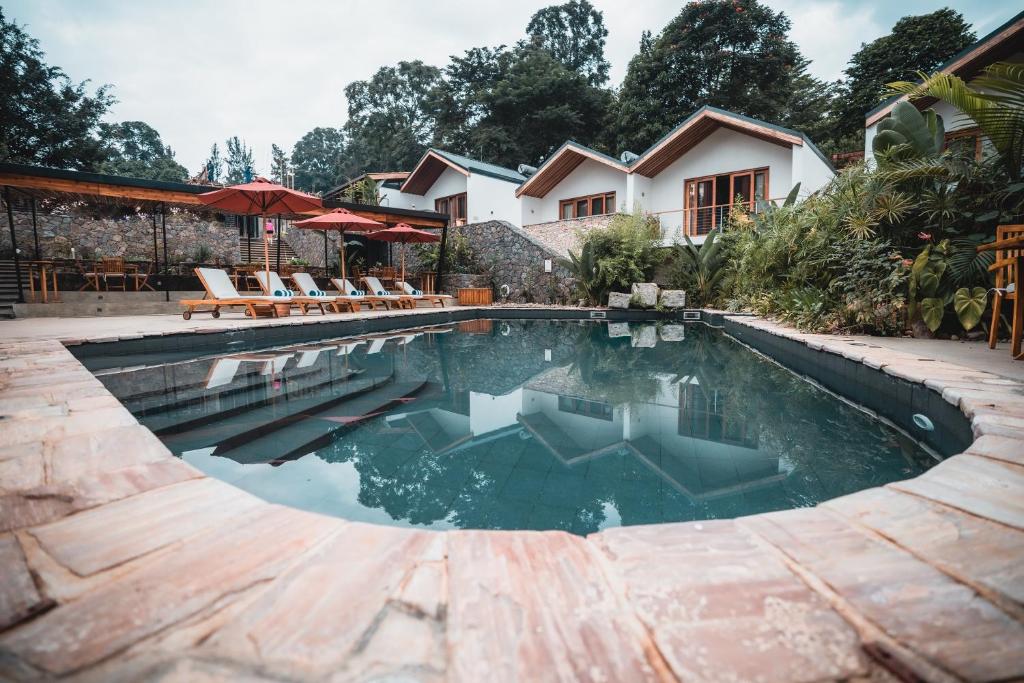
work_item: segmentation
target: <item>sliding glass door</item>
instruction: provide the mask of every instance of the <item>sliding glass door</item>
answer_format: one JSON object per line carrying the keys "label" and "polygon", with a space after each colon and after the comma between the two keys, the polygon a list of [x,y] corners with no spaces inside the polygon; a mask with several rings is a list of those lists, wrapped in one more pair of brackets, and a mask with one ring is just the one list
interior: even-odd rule
{"label": "sliding glass door", "polygon": [[760,202],[767,198],[768,186],[768,169],[754,169],[685,180],[684,193],[684,233],[693,236],[705,235],[718,228],[724,223],[734,205],[738,203],[743,205],[751,212],[758,211]]}

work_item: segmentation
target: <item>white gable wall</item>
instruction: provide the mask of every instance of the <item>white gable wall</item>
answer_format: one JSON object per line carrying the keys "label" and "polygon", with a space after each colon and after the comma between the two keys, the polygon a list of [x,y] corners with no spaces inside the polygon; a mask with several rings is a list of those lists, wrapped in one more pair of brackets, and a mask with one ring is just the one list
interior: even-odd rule
{"label": "white gable wall", "polygon": [[803,146],[794,146],[792,150],[793,160],[793,168],[790,187],[777,186],[770,180],[771,199],[784,199],[796,183],[801,183],[799,197],[804,198],[828,185],[835,175],[830,165],[823,160],[806,142]]}
{"label": "white gable wall", "polygon": [[767,142],[729,129],[719,128],[652,179],[648,191],[640,193],[639,200],[645,210],[659,215],[664,233],[678,236],[682,227],[685,183],[687,179],[767,167],[769,171],[769,197],[786,196],[792,186],[793,153],[790,148]]}
{"label": "white gable wall", "polygon": [[577,197],[610,192],[616,192],[616,210],[622,209],[625,205],[627,195],[626,188],[626,173],[602,163],[590,159],[586,159],[543,198],[522,197],[522,225],[528,225],[559,220],[559,201]]}
{"label": "white gable wall", "polygon": [[491,220],[503,220],[519,226],[522,215],[520,199],[515,196],[515,191],[518,187],[518,183],[510,182],[477,173],[472,173],[467,180],[467,222],[473,223]]}

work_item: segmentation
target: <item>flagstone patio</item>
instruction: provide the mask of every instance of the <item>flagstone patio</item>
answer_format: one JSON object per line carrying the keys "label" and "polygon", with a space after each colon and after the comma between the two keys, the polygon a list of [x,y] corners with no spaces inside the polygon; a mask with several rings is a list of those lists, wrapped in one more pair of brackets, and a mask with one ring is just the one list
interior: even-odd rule
{"label": "flagstone patio", "polygon": [[[583,538],[559,532],[421,531],[348,522],[267,503],[203,474],[170,454],[59,342],[271,324],[309,324],[317,318],[266,321],[148,317],[0,322],[0,679],[68,678],[84,680],[266,680],[639,681],[1006,680],[1024,678],[1024,381],[928,357],[911,345],[899,351],[855,339],[805,334],[765,321],[743,317],[735,320],[928,386],[970,416],[976,439],[967,452],[948,459],[918,478],[864,491],[809,508],[722,521],[615,528]],[[362,315],[397,315],[413,322],[424,310]]]}

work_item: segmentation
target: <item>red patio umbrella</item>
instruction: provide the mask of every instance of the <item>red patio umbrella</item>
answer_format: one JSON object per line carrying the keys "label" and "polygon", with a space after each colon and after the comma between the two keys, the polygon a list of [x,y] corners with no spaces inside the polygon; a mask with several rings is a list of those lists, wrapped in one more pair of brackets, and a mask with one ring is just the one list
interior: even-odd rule
{"label": "red patio umbrella", "polygon": [[345,231],[356,232],[362,232],[385,225],[374,220],[358,215],[344,208],[336,208],[329,212],[318,216],[293,223],[295,227],[306,229],[327,230],[338,230],[340,237],[340,254],[341,276],[342,280],[346,277],[345,268],[345,250],[344,235]]}
{"label": "red patio umbrella", "polygon": [[288,214],[305,213],[322,208],[322,200],[318,197],[300,192],[272,182],[262,177],[257,177],[254,181],[221,189],[198,195],[198,199],[208,206],[241,215],[260,215],[263,234],[266,280],[269,287],[269,247],[265,228],[267,214]]}
{"label": "red patio umbrella", "polygon": [[401,223],[391,228],[367,234],[366,238],[390,242],[398,242],[402,244],[401,257],[401,281],[405,283],[405,244],[410,243],[440,242],[440,237],[432,233],[416,229],[405,223]]}

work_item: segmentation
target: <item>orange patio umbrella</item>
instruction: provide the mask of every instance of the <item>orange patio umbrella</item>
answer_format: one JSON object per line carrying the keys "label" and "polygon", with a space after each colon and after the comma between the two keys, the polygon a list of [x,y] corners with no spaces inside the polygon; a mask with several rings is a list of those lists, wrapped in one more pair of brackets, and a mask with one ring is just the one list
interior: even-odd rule
{"label": "orange patio umbrella", "polygon": [[400,223],[391,228],[367,234],[366,238],[390,242],[397,242],[402,244],[401,257],[401,281],[405,283],[405,244],[410,243],[424,243],[440,241],[440,237],[432,233],[417,229],[405,223]]}
{"label": "orange patio umbrella", "polygon": [[269,248],[266,229],[266,218],[268,214],[288,214],[305,213],[322,208],[322,200],[318,197],[300,192],[272,182],[262,177],[258,177],[251,182],[233,186],[198,195],[198,199],[208,206],[241,215],[260,215],[263,233],[266,279],[269,287]]}
{"label": "orange patio umbrella", "polygon": [[340,235],[340,256],[341,278],[346,279],[345,264],[345,248],[344,235],[345,231],[354,232],[364,232],[371,229],[384,226],[379,222],[356,214],[344,208],[336,208],[329,212],[318,216],[293,223],[295,227],[306,229],[327,230],[338,230]]}

